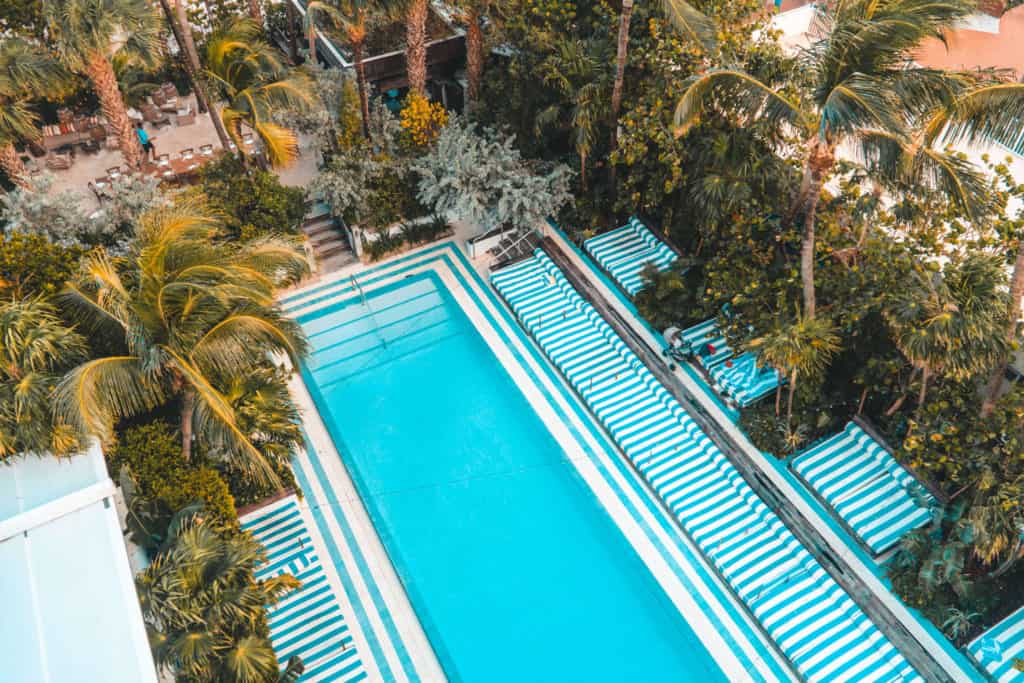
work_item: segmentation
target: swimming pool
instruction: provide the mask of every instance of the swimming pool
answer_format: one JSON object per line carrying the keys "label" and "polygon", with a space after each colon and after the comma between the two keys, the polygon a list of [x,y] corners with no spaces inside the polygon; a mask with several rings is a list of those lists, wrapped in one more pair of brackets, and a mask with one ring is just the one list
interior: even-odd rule
{"label": "swimming pool", "polygon": [[449,679],[472,681],[725,681],[715,662],[576,471],[529,403],[435,273],[422,273],[298,318],[315,349],[302,370],[305,382]]}

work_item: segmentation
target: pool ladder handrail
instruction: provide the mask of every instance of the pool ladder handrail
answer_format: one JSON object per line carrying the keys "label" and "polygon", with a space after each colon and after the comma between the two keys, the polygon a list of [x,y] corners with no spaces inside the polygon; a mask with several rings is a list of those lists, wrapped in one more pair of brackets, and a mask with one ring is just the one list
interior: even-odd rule
{"label": "pool ladder handrail", "polygon": [[380,331],[379,325],[372,307],[370,307],[364,291],[354,275],[349,277],[354,289],[359,293],[362,305],[366,308],[373,324],[376,335],[380,341],[383,348],[387,349],[387,341]]}

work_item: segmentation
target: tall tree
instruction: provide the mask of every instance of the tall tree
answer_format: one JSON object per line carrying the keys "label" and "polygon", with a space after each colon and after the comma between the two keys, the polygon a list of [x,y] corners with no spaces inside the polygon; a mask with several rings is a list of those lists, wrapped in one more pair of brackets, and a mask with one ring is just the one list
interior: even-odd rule
{"label": "tall tree", "polygon": [[81,277],[66,289],[65,300],[87,325],[123,340],[127,353],[94,359],[78,366],[63,379],[56,398],[56,415],[69,423],[108,442],[116,419],[137,415],[173,399],[180,410],[183,459],[190,460],[194,432],[201,432],[211,452],[258,481],[280,483],[271,463],[240,427],[232,408],[213,378],[221,375],[246,375],[269,353],[285,353],[296,359],[305,351],[305,341],[296,323],[284,317],[273,301],[275,289],[300,277],[308,269],[304,252],[291,242],[272,237],[245,242],[225,241],[219,223],[199,205],[183,202],[145,214],[139,222],[133,251],[125,259],[111,259],[103,253],[92,253],[84,260]]}
{"label": "tall tree", "polygon": [[145,65],[154,65],[159,54],[160,24],[158,16],[148,0],[42,0],[49,31],[49,44],[54,48],[64,64],[72,71],[86,76],[93,86],[108,124],[113,128],[126,163],[131,167],[139,167],[143,158],[141,145],[129,117],[111,61],[113,54],[120,52]]}
{"label": "tall tree", "polygon": [[245,159],[241,136],[243,124],[252,129],[259,138],[269,162],[274,167],[286,166],[298,155],[298,142],[296,134],[291,130],[273,122],[273,112],[280,107],[306,107],[313,102],[311,79],[302,72],[290,68],[282,62],[277,51],[262,40],[262,30],[249,20],[239,20],[217,32],[208,40],[206,52],[206,74],[217,87],[225,102],[219,113],[226,129]]}
{"label": "tall tree", "polygon": [[24,166],[14,144],[37,139],[40,135],[37,117],[30,106],[32,99],[50,95],[61,88],[66,79],[66,73],[56,61],[42,49],[23,39],[12,36],[0,42],[0,166],[12,183],[27,188]]}
{"label": "tall tree", "polygon": [[971,73],[945,72],[912,66],[914,51],[925,38],[940,34],[971,12],[971,4],[962,0],[941,0],[937,2],[852,0],[848,2],[819,4],[815,21],[823,36],[799,55],[806,83],[778,90],[749,73],[734,69],[713,69],[692,79],[675,110],[676,135],[683,134],[697,122],[706,107],[713,106],[799,133],[804,141],[801,151],[802,180],[783,213],[784,227],[802,221],[800,264],[805,315],[813,317],[817,308],[814,275],[815,249],[815,219],[822,188],[836,165],[836,149],[845,143],[861,152],[873,174],[896,174],[947,189],[968,211],[983,198],[974,194],[984,183],[963,181],[972,169],[952,155],[937,150],[939,143],[982,137],[1004,129],[1024,114],[1024,86],[1002,82],[1003,76],[994,72]]}
{"label": "tall tree", "polygon": [[426,96],[427,68],[426,52],[427,34],[427,23],[429,11],[429,0],[406,0],[406,51],[407,73],[410,92],[415,92]]}
{"label": "tall tree", "polygon": [[39,298],[13,299],[0,303],[0,462],[15,455],[28,453],[66,455],[79,446],[79,433],[62,420],[52,418],[50,408],[54,393],[63,372],[85,357],[86,347],[84,339],[60,320],[53,306]]}

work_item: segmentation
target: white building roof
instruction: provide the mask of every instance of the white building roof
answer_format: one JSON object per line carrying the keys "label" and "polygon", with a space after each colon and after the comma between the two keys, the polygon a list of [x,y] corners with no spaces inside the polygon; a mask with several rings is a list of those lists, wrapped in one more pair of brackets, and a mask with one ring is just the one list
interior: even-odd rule
{"label": "white building roof", "polygon": [[0,603],[4,612],[0,620],[0,661],[4,661],[4,679],[24,683],[156,683],[156,676],[114,500],[114,488],[98,445],[84,453],[68,459],[27,456],[0,467]]}

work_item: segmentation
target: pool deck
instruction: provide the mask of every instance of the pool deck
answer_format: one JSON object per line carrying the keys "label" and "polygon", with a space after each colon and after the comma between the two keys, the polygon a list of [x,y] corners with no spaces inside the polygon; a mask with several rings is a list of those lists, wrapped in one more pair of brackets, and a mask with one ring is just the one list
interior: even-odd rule
{"label": "pool deck", "polygon": [[618,323],[629,328],[624,338],[632,337],[642,342],[645,347],[640,355],[653,370],[657,368],[667,388],[681,394],[685,405],[697,404],[693,414],[704,418],[712,438],[723,442],[722,447],[754,482],[768,482],[757,487],[759,494],[768,489],[768,494],[761,496],[787,518],[787,523],[814,554],[819,555],[827,548],[829,556],[822,566],[830,567],[830,560],[835,561],[843,571],[830,571],[894,643],[929,680],[968,681],[979,680],[979,675],[948,643],[914,616],[880,579],[875,570],[865,562],[806,499],[805,495],[761,452],[755,447],[716,400],[682,366],[669,370],[659,353],[664,343],[624,300],[623,295],[597,274],[594,268],[559,230],[545,223],[540,229],[545,236],[549,253],[554,248],[562,261],[568,265],[591,293],[591,301],[614,328]]}

